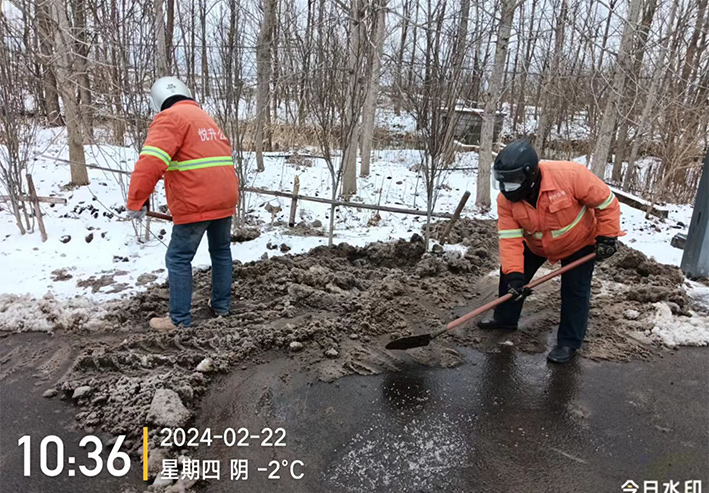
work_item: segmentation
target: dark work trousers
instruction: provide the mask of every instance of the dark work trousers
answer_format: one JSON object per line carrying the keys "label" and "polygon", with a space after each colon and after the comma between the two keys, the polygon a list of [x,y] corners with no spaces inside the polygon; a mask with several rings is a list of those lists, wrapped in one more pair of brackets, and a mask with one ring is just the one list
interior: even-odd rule
{"label": "dark work trousers", "polygon": [[[595,259],[578,266],[561,275],[561,317],[557,339],[558,345],[580,349],[587,330],[592,277],[595,264]],[[523,305],[523,301],[516,302],[510,301],[498,306],[495,310],[494,317],[496,321],[506,324],[517,324]],[[537,271],[547,259],[534,254],[525,243],[524,250],[524,266],[525,284],[530,282]],[[566,258],[561,260],[562,267],[594,251],[594,246],[590,245],[585,247]],[[500,274],[499,296],[507,294],[509,289],[507,276]]]}

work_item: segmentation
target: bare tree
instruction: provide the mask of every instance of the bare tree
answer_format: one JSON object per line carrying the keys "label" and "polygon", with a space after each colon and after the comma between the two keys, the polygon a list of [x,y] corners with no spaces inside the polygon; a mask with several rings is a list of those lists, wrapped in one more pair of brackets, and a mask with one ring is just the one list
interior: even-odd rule
{"label": "bare tree", "polygon": [[538,153],[542,155],[544,151],[544,145],[552,119],[551,114],[554,110],[552,107],[553,97],[558,86],[560,61],[563,56],[563,51],[565,27],[567,22],[568,4],[568,0],[561,0],[561,6],[554,31],[555,40],[553,53],[549,71],[545,74],[542,92],[541,115],[537,129],[535,143],[535,147]]}
{"label": "bare tree", "polygon": [[[407,92],[407,108],[416,119],[419,138],[422,144],[420,165],[418,169],[424,181],[426,190],[427,220],[424,231],[427,249],[430,241],[431,219],[441,186],[448,172],[453,153],[454,129],[457,123],[456,105],[462,91],[462,54],[467,44],[468,28],[467,30],[470,2],[462,0],[460,10],[450,17],[451,22],[455,22],[454,26],[446,26],[446,21],[449,17],[446,3],[438,3],[434,6],[429,0],[424,7],[428,28],[424,48],[425,53],[424,66]],[[452,39],[447,39],[445,35],[448,28],[454,32]]]}
{"label": "bare tree", "polygon": [[[321,153],[330,173],[331,199],[336,200],[342,176],[342,159],[336,160],[333,149],[333,145],[338,124],[342,125],[343,121],[341,115],[345,112],[346,88],[347,83],[344,79],[341,68],[345,62],[346,58],[345,51],[340,42],[337,28],[338,18],[335,14],[331,5],[326,8],[324,0],[320,4],[321,9],[319,15],[317,35],[317,51],[318,63],[314,66],[312,75],[308,79],[310,85],[308,102],[310,114],[314,121],[315,133]],[[333,245],[335,222],[335,208],[334,204],[330,207],[329,222],[329,232],[328,245]]]}
{"label": "bare tree", "polygon": [[24,234],[33,227],[26,205],[21,199],[25,192],[24,180],[27,173],[36,136],[35,123],[26,116],[25,95],[19,90],[29,78],[27,48],[16,41],[15,33],[0,10],[0,143],[0,185],[9,198],[9,205],[19,231]]}
{"label": "bare tree", "polygon": [[264,129],[269,113],[271,74],[271,53],[276,20],[277,0],[264,0],[263,17],[259,34],[257,49],[257,97],[254,142],[258,172],[264,170],[263,153]]}
{"label": "bare tree", "polygon": [[66,15],[68,5],[62,0],[52,0],[52,13],[57,26],[54,39],[55,46],[57,51],[54,62],[58,81],[58,85],[65,111],[70,161],[71,181],[73,185],[85,185],[89,183],[88,172],[85,163],[85,156],[83,146],[83,137],[81,115],[76,97],[78,90],[74,65],[75,55],[70,35],[71,28]]}
{"label": "bare tree", "polygon": [[[342,28],[344,21],[350,13],[348,9],[339,9],[330,4],[320,14],[316,45],[318,62],[314,67],[310,78],[308,105],[321,157],[325,162],[330,173],[331,199],[336,200],[342,184],[345,167],[344,151],[339,157],[334,149],[345,149],[352,139],[354,128],[358,124],[363,98],[364,91],[359,90],[360,98],[353,101],[351,84],[352,74],[349,70],[343,70],[350,60],[351,41],[346,40]],[[333,245],[334,237],[336,208],[332,204],[329,216],[329,244]],[[364,76],[364,64],[359,63],[357,67],[356,77],[361,80]]]}
{"label": "bare tree", "polygon": [[362,115],[361,156],[361,165],[360,172],[361,176],[368,176],[370,172],[370,163],[375,123],[376,105],[379,92],[380,66],[384,43],[386,22],[386,8],[387,0],[375,0],[373,18],[373,41],[368,48],[368,57],[369,61],[367,78],[368,82]]}
{"label": "bare tree", "polygon": [[250,161],[244,156],[244,123],[240,120],[239,116],[244,106],[249,104],[244,101],[244,83],[243,79],[244,59],[244,40],[245,22],[236,0],[228,0],[228,10],[225,15],[221,15],[217,27],[217,37],[220,41],[214,57],[210,61],[209,67],[222,67],[219,73],[220,77],[213,76],[216,120],[230,141],[235,159],[235,166],[240,185],[240,197],[234,229],[241,227],[246,217],[247,203],[245,192],[243,188],[247,185]]}
{"label": "bare tree", "polygon": [[210,95],[210,78],[208,50],[207,25],[207,0],[199,0],[199,13],[201,34],[200,39],[202,47],[201,58],[201,70],[202,92],[202,100],[205,101]]}
{"label": "bare tree", "polygon": [[623,189],[627,191],[634,185],[635,179],[635,163],[639,155],[640,147],[647,135],[648,131],[651,127],[653,111],[657,103],[657,95],[666,70],[666,58],[669,40],[669,34],[673,27],[678,6],[678,3],[673,3],[671,9],[664,32],[662,37],[656,65],[642,112],[639,118],[637,130],[633,143],[628,162],[628,168],[625,175],[623,183]]}
{"label": "bare tree", "polygon": [[603,115],[591,162],[591,171],[600,178],[604,178],[619,109],[620,99],[623,95],[626,81],[626,75],[632,70],[632,49],[642,0],[630,0],[630,4],[627,21],[624,28],[622,37],[616,60],[614,77]]}
{"label": "bare tree", "polygon": [[647,0],[643,12],[642,19],[639,24],[636,40],[636,46],[633,52],[633,61],[631,73],[627,74],[627,80],[623,100],[620,105],[621,111],[619,116],[618,129],[615,148],[614,164],[611,179],[613,183],[618,185],[622,182],[623,164],[627,157],[628,135],[634,111],[637,105],[638,90],[640,82],[642,65],[646,50],[653,19],[655,15],[657,4],[657,0]]}
{"label": "bare tree", "polygon": [[93,115],[91,89],[91,84],[89,74],[89,62],[88,58],[90,49],[90,45],[87,34],[86,22],[86,0],[71,0],[74,22],[74,35],[76,47],[75,61],[75,68],[77,84],[78,88],[79,108],[82,120],[84,137],[87,143],[91,143],[93,139]]}
{"label": "bare tree", "polygon": [[48,10],[49,6],[47,0],[40,0],[35,3],[36,21],[36,29],[39,39],[39,54],[40,64],[42,68],[42,76],[43,100],[45,107],[45,111],[49,125],[55,126],[62,125],[63,121],[61,117],[57,87],[57,83],[52,62],[54,47],[54,27]]}
{"label": "bare tree", "polygon": [[157,48],[156,59],[156,66],[157,76],[161,77],[169,75],[169,68],[168,61],[169,59],[166,35],[164,13],[164,0],[154,0],[153,4],[155,20],[155,36]]}
{"label": "bare tree", "polygon": [[392,93],[392,98],[394,105],[394,111],[399,116],[401,109],[401,104],[404,79],[404,57],[408,41],[409,27],[411,23],[411,7],[414,0],[404,0],[402,6],[402,19],[400,27],[401,34],[394,71],[394,85]]}
{"label": "bare tree", "polygon": [[476,205],[484,210],[490,209],[490,170],[493,159],[492,152],[494,129],[498,104],[500,99],[502,88],[502,80],[505,69],[511,26],[516,6],[516,0],[501,0],[501,7],[500,22],[498,28],[494,62],[485,97],[485,103],[480,143]]}
{"label": "bare tree", "polygon": [[343,128],[347,129],[346,139],[344,143],[342,159],[343,174],[342,195],[347,199],[357,192],[357,182],[356,163],[360,129],[359,121],[364,91],[362,81],[363,77],[364,47],[366,33],[364,20],[365,12],[365,0],[351,0],[349,11],[349,22],[348,66],[349,77],[346,94],[347,98],[343,117]]}
{"label": "bare tree", "polygon": [[[534,29],[538,24],[535,16],[538,3],[538,0],[532,0],[531,11],[529,21],[529,28],[526,39],[524,41],[525,51],[525,55],[520,77],[519,86],[519,91],[514,112],[512,116],[514,128],[516,132],[517,127],[526,117],[526,110],[525,93],[527,89],[527,80],[532,62],[532,58],[538,37],[534,35]],[[523,19],[523,15],[519,16]]]}

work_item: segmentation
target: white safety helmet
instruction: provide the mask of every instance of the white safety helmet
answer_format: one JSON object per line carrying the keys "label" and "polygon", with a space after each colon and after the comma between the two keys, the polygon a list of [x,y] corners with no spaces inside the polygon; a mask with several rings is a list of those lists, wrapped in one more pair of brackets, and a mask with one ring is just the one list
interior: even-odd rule
{"label": "white safety helmet", "polygon": [[178,95],[193,98],[188,86],[174,76],[166,76],[158,79],[152,86],[150,92],[150,97],[154,111],[156,112],[160,112],[163,104],[168,98]]}

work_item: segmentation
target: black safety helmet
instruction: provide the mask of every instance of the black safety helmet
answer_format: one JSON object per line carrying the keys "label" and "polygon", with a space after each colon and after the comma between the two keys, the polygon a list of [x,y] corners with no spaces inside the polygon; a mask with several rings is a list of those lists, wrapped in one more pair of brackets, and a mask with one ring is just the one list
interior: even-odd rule
{"label": "black safety helmet", "polygon": [[516,202],[524,199],[536,185],[539,178],[539,159],[535,150],[530,142],[524,139],[520,139],[513,142],[504,147],[495,159],[493,167],[494,178],[499,182],[501,192],[509,201]]}

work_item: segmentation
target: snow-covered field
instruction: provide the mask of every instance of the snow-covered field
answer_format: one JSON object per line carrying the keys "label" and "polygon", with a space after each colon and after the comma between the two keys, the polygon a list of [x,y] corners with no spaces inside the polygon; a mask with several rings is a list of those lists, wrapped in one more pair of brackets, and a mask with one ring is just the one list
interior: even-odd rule
{"label": "snow-covered field", "polygon": [[[63,188],[69,180],[68,165],[45,158],[38,158],[30,168],[39,195],[65,197],[68,205],[42,205],[49,239],[43,244],[38,232],[21,236],[6,205],[0,204],[0,254],[3,276],[0,294],[24,295],[39,298],[48,294],[57,300],[80,296],[99,301],[125,297],[153,282],[165,280],[164,257],[171,230],[170,222],[151,220],[149,241],[144,241],[144,227],[122,219],[128,177],[93,169],[89,171],[91,185],[72,190]],[[232,244],[233,257],[243,262],[256,260],[265,255],[282,255],[280,245],[288,245],[290,253],[300,253],[327,242],[326,234],[330,209],[329,205],[303,201],[298,203],[298,220],[309,224],[320,220],[322,235],[295,235],[286,227],[291,200],[250,193],[245,197],[249,220],[262,231],[256,240]],[[424,184],[413,168],[421,159],[417,150],[383,150],[375,152],[369,178],[359,178],[356,202],[425,210]],[[692,214],[692,207],[670,205],[670,220],[646,219],[643,212],[622,205],[622,225],[628,234],[621,240],[661,262],[679,266],[683,252],[669,245],[674,234],[685,231]],[[378,219],[372,210],[339,207],[336,212],[335,243],[346,242],[356,245],[409,237],[414,233],[420,233],[426,217],[381,212]],[[291,191],[295,175],[299,177],[301,194],[330,198],[330,176],[323,160],[313,159],[297,164],[287,163],[284,157],[272,156],[265,160],[266,172],[248,174],[248,186],[274,190]],[[454,171],[449,172],[440,188],[436,212],[452,212],[465,190],[472,194],[463,212],[464,216],[494,218],[496,189],[492,191],[493,210],[483,215],[475,207],[477,153],[460,153]],[[104,145],[86,146],[87,162],[103,167],[131,169],[137,155],[133,149]],[[61,129],[42,130],[37,148],[41,155],[69,159]],[[192,263],[197,269],[210,264],[205,239]],[[164,193],[160,184],[157,191],[157,204],[165,204]],[[278,210],[275,214],[267,211],[266,203]]]}

